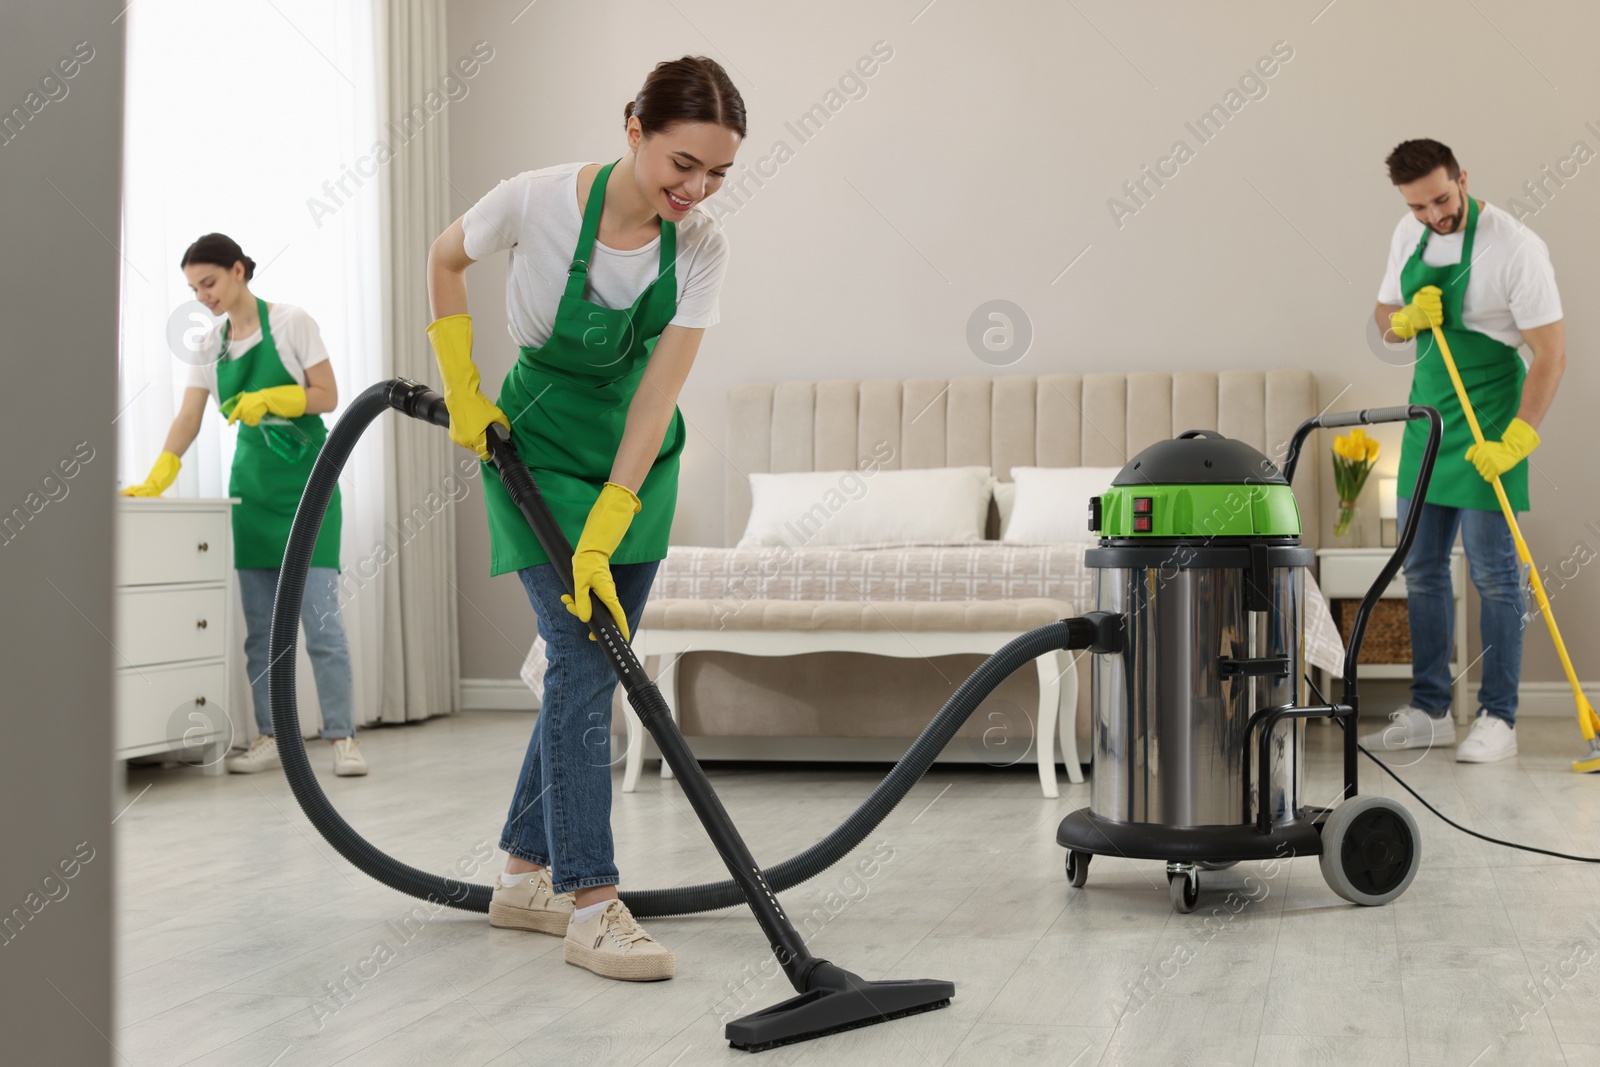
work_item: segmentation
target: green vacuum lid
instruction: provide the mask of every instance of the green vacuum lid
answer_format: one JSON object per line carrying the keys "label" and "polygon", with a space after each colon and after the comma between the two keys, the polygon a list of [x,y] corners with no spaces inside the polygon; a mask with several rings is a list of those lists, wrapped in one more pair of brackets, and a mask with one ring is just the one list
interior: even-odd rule
{"label": "green vacuum lid", "polygon": [[1108,538],[1298,537],[1302,531],[1293,490],[1277,465],[1253,447],[1210,431],[1189,431],[1175,439],[1155,443],[1135,456],[1116,476],[1111,487],[1090,503],[1090,530]]}

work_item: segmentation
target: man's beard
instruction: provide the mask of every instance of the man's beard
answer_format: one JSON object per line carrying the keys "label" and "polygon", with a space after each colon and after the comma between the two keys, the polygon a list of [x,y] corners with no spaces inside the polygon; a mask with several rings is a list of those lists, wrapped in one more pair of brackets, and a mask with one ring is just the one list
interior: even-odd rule
{"label": "man's beard", "polygon": [[1461,209],[1448,219],[1448,226],[1434,225],[1433,229],[1442,235],[1449,235],[1458,231],[1467,209],[1466,197],[1463,189]]}
{"label": "man's beard", "polygon": [[1435,225],[1433,228],[1442,235],[1449,235],[1457,232],[1464,215],[1464,207],[1463,210],[1450,217],[1449,225]]}

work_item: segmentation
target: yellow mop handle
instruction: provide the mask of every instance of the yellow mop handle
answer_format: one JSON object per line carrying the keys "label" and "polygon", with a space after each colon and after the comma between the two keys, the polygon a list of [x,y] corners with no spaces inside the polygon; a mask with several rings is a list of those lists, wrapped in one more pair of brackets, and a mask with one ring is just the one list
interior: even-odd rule
{"label": "yellow mop handle", "polygon": [[[1600,718],[1585,697],[1561,635],[1537,568],[1521,532],[1499,477],[1492,482],[1498,500],[1514,539],[1519,558],[1529,565],[1532,584],[1540,609],[1547,623],[1566,676],[1575,698],[1580,727],[1586,740],[1593,742],[1600,726]],[[1481,445],[1484,437],[1441,328],[1435,324],[1432,330],[1474,438]]]}

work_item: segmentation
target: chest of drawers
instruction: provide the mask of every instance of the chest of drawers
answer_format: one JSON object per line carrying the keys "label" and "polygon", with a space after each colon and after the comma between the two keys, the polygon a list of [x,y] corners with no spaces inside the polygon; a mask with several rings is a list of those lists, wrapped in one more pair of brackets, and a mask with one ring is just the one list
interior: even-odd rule
{"label": "chest of drawers", "polygon": [[117,509],[117,555],[115,605],[115,755],[118,760],[177,751],[177,757],[213,776],[224,773],[222,759],[232,743],[234,728],[226,708],[234,642],[230,631],[234,617],[230,512],[232,499],[119,498]]}

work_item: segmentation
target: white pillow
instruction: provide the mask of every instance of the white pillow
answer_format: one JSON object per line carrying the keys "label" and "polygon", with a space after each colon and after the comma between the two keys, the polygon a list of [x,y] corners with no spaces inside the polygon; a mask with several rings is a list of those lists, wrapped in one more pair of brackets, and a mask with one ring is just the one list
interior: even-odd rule
{"label": "white pillow", "polygon": [[1003,541],[1030,543],[1095,543],[1099,538],[1088,530],[1088,503],[1090,498],[1105,492],[1122,467],[1085,467],[1063,468],[1012,467],[1012,474],[1015,485],[1015,500],[1009,523],[1002,536]]}
{"label": "white pillow", "polygon": [[989,497],[989,467],[963,467],[901,470],[751,473],[752,506],[746,529],[736,545],[740,548],[785,545],[793,548],[888,542],[966,542],[983,540]]}

